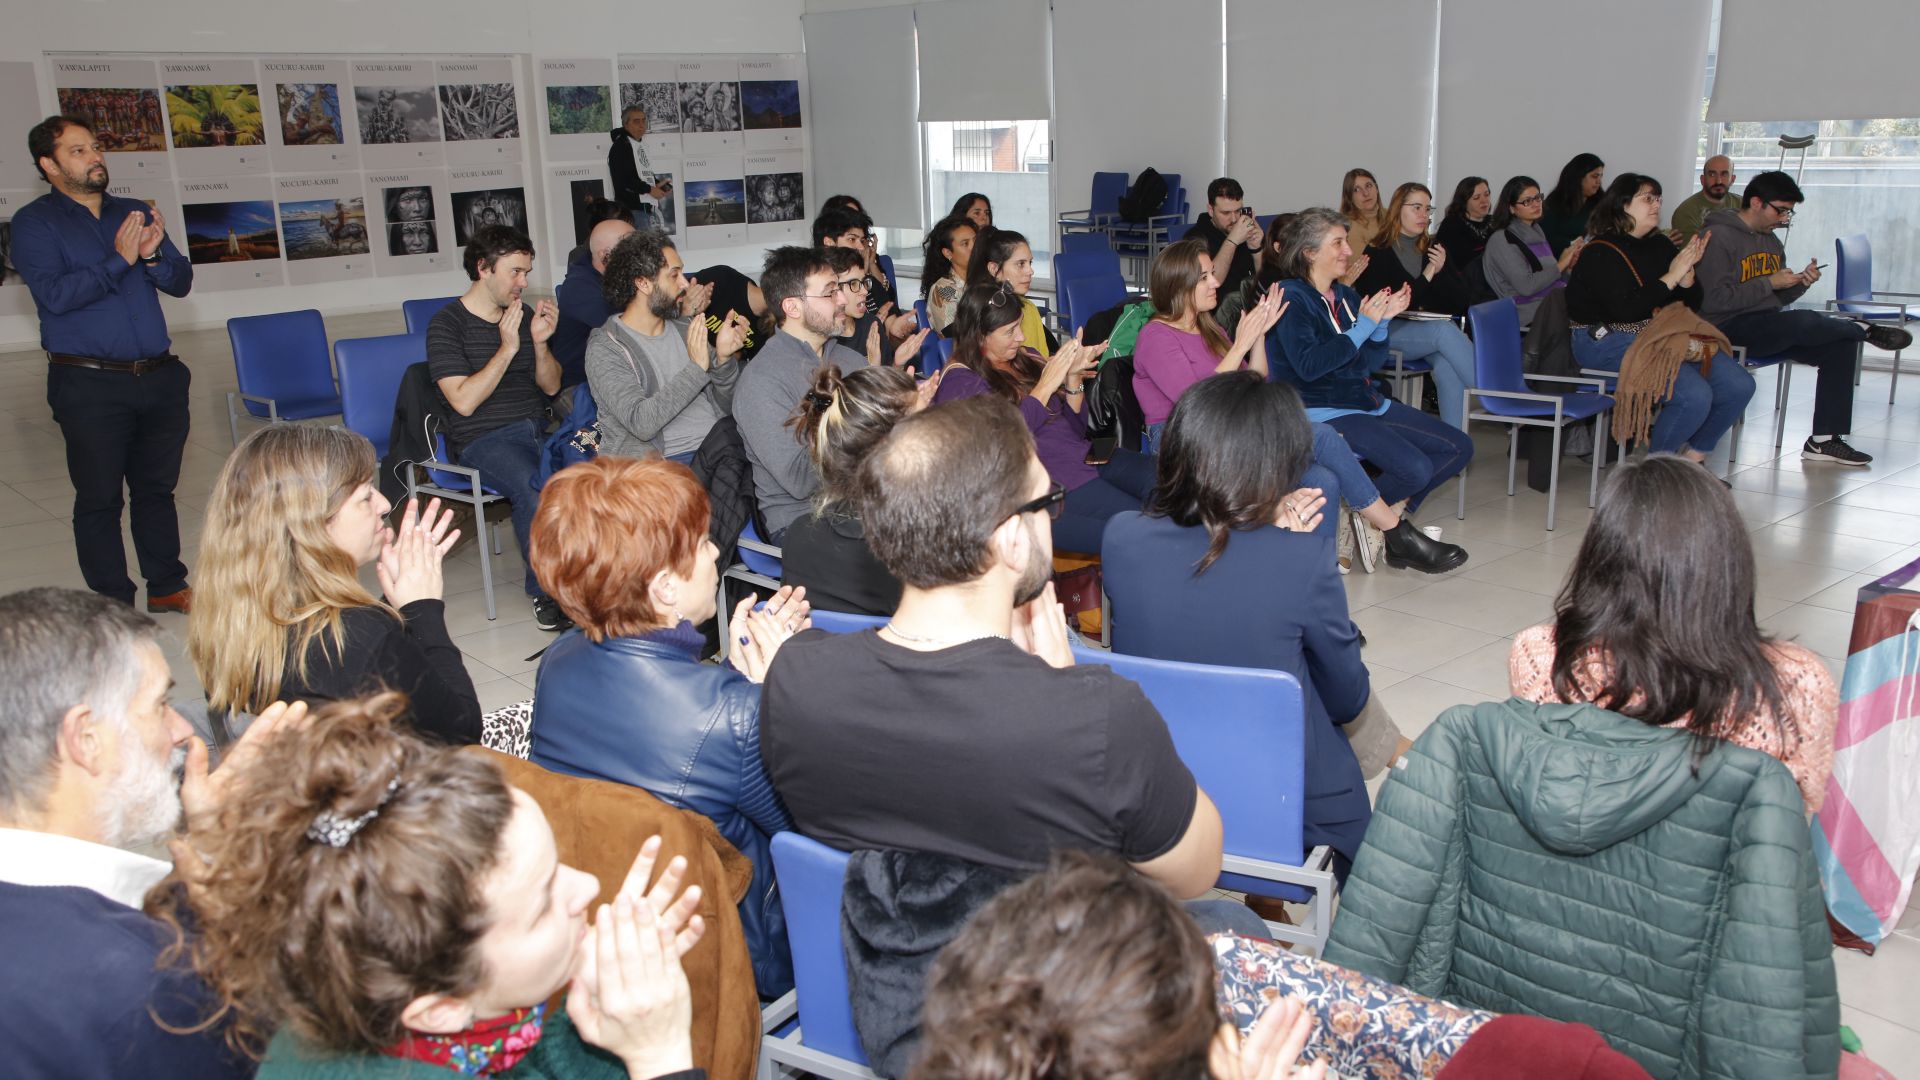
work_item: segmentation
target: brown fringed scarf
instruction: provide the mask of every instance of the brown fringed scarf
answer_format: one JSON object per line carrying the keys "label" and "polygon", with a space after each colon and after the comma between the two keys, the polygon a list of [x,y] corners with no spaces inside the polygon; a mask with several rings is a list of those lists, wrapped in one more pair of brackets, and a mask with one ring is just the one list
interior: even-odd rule
{"label": "brown fringed scarf", "polygon": [[[1704,320],[1680,302],[1674,302],[1656,310],[1653,318],[1642,328],[1622,358],[1612,416],[1612,435],[1618,442],[1647,442],[1655,404],[1669,399],[1681,365],[1691,359],[1700,362],[1703,376],[1709,371],[1716,353],[1731,353],[1733,347],[1719,329]],[[1597,245],[1610,247],[1625,260],[1639,282],[1639,272],[1618,248],[1602,240]]]}

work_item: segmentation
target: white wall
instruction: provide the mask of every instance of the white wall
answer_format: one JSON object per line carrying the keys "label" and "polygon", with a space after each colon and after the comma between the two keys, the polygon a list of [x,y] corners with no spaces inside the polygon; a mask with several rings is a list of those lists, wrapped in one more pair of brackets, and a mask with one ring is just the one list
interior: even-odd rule
{"label": "white wall", "polygon": [[[800,0],[700,0],[696,2],[572,0],[561,3],[514,0],[312,0],[296,5],[268,0],[169,0],[164,4],[126,0],[73,0],[10,11],[0,42],[0,60],[33,60],[41,66],[40,113],[52,113],[55,103],[45,52],[240,54],[490,53],[523,55],[523,79],[530,78],[533,57],[566,55],[613,56],[622,53],[796,53],[801,51]],[[403,299],[460,292],[467,282],[458,270],[449,273],[362,279],[348,282],[197,293],[181,300],[163,299],[170,325],[177,329],[223,325],[228,317],[310,307],[336,313],[396,308]],[[536,245],[543,236],[545,196],[535,190],[542,170],[538,138],[524,138],[530,209]],[[688,262],[696,267],[728,262],[757,274],[763,247],[689,250]],[[0,349],[38,344],[38,320],[30,316],[0,316]],[[544,270],[565,257],[542,249],[540,261]],[[0,138],[25,142],[25,130],[0,133]],[[523,81],[523,100],[534,100],[534,84]]]}

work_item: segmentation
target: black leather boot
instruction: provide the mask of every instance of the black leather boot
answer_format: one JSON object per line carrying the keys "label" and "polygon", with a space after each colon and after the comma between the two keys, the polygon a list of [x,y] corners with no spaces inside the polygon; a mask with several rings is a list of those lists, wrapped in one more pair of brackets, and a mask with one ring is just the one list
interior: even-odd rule
{"label": "black leather boot", "polygon": [[1410,520],[1403,518],[1395,527],[1384,532],[1386,561],[1390,567],[1409,568],[1425,573],[1436,574],[1457,568],[1467,561],[1468,553],[1461,547],[1432,539],[1418,529]]}

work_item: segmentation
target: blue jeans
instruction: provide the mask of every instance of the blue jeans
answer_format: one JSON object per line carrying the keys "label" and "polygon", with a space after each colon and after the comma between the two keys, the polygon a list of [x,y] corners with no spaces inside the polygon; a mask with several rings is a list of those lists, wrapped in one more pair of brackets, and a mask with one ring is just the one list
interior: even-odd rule
{"label": "blue jeans", "polygon": [[[1376,482],[1378,497],[1391,504],[1407,499],[1409,512],[1416,509],[1429,494],[1464,469],[1474,453],[1472,441],[1463,431],[1421,411],[1393,401],[1380,417],[1356,412],[1326,422],[1345,439],[1354,454],[1381,470]],[[1359,505],[1349,496],[1349,505]]]}
{"label": "blue jeans", "polygon": [[1475,381],[1473,344],[1451,321],[1394,319],[1389,324],[1388,348],[1402,353],[1406,360],[1423,359],[1430,362],[1441,418],[1456,430],[1463,427],[1463,391]]}
{"label": "blue jeans", "polygon": [[1157,479],[1156,460],[1153,456],[1116,447],[1108,463],[1098,467],[1098,476],[1067,492],[1060,518],[1051,523],[1055,551],[1097,555],[1100,551],[1106,522],[1117,513],[1141,510]]}
{"label": "blue jeans", "polygon": [[[539,504],[539,494],[531,485],[543,441],[535,420],[525,419],[506,424],[478,437],[457,454],[459,464],[479,470],[482,484],[510,500],[512,526],[526,567],[524,585],[527,596],[537,598],[544,596],[531,565],[529,536],[531,524]],[[475,538],[484,544],[486,538],[482,535]]]}
{"label": "blue jeans", "polygon": [[[1701,365],[1691,362],[1681,364],[1671,397],[1661,404],[1649,434],[1649,450],[1658,453],[1675,453],[1688,448],[1703,454],[1709,453],[1743,413],[1756,388],[1752,375],[1729,355],[1716,355],[1710,373],[1703,375]],[[1582,367],[1618,372],[1624,354],[1638,335],[1616,331],[1596,341],[1587,331],[1575,328],[1572,338],[1574,356]]]}

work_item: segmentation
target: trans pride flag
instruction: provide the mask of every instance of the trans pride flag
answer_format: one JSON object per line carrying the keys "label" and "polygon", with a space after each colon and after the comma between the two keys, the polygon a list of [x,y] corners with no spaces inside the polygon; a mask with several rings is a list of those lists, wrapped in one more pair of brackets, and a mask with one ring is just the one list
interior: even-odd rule
{"label": "trans pride flag", "polygon": [[1813,843],[1831,919],[1863,941],[1869,953],[1895,927],[1908,903],[1920,863],[1920,590],[1920,559],[1860,588],[1841,693],[1833,769],[1824,806],[1813,822]]}

